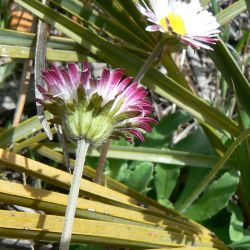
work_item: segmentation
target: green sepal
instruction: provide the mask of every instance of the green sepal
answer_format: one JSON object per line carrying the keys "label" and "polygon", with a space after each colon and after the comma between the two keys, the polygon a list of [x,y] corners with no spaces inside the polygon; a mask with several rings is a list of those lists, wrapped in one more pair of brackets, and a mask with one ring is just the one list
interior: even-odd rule
{"label": "green sepal", "polygon": [[117,103],[110,113],[111,116],[113,116],[118,112],[125,100],[125,97],[122,97]]}
{"label": "green sepal", "polygon": [[54,118],[49,119],[49,121],[52,125],[53,124],[63,125],[63,121],[62,121],[61,117],[57,116],[52,117]]}
{"label": "green sepal", "polygon": [[102,108],[100,112],[100,115],[108,115],[108,114],[113,106],[113,105],[115,101],[115,99],[108,101]]}
{"label": "green sepal", "polygon": [[117,115],[113,118],[112,119],[113,122],[116,123],[120,122],[126,119],[137,117],[139,114],[140,116],[140,112],[136,111],[127,111],[123,112]]}
{"label": "green sepal", "polygon": [[101,106],[103,101],[103,97],[98,94],[99,93],[94,93],[91,98],[87,107],[87,110],[85,111],[89,111],[93,110],[94,111],[93,114],[96,115],[100,112]]}
{"label": "green sepal", "polygon": [[59,116],[63,114],[64,112],[64,108],[61,104],[60,106],[58,103],[47,102],[43,101],[41,102],[44,108],[46,109],[52,114],[56,116]]}
{"label": "green sepal", "polygon": [[68,115],[69,115],[73,112],[75,112],[75,107],[76,107],[75,103],[71,101],[67,101],[65,104],[65,108],[67,108],[65,110],[67,114]]}
{"label": "green sepal", "polygon": [[85,107],[87,103],[86,92],[84,87],[80,85],[77,90],[78,102],[78,106]]}
{"label": "green sepal", "polygon": [[121,129],[136,128],[134,127],[138,128],[140,124],[137,122],[126,122],[128,123],[120,124],[116,125],[115,128],[117,129]]}

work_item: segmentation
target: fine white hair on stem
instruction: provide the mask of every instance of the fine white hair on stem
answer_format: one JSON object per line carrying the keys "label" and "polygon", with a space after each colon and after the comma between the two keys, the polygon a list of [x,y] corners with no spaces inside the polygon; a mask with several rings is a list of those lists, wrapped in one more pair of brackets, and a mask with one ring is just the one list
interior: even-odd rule
{"label": "fine white hair on stem", "polygon": [[84,166],[85,159],[86,155],[89,145],[89,143],[86,143],[83,139],[77,141],[76,161],[75,164],[72,181],[69,194],[67,207],[66,210],[64,223],[63,230],[61,237],[60,246],[59,250],[67,250],[69,249],[71,237],[73,229],[74,220],[75,214],[78,198],[79,192],[79,188],[81,183]]}

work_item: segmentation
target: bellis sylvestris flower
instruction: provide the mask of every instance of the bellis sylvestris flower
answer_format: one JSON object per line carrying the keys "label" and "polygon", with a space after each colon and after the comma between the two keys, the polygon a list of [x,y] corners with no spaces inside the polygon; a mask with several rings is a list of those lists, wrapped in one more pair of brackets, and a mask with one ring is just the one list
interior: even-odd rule
{"label": "bellis sylvestris flower", "polygon": [[158,31],[164,33],[168,33],[176,35],[180,37],[181,41],[185,44],[190,45],[195,48],[199,48],[212,49],[209,45],[215,43],[217,35],[220,31],[219,30],[219,25],[217,22],[215,17],[208,11],[203,9],[198,0],[193,0],[189,3],[186,3],[180,0],[149,0],[150,5],[151,9],[147,6],[143,0],[144,6],[139,4],[137,5],[140,12],[147,17],[148,21],[154,24],[147,27],[146,26],[146,30],[151,32]]}
{"label": "bellis sylvestris flower", "polygon": [[136,82],[131,83],[132,77],[123,77],[124,71],[120,69],[110,70],[104,68],[100,79],[92,79],[89,64],[85,61],[81,72],[75,64],[68,64],[68,69],[59,69],[55,66],[42,72],[42,77],[47,85],[47,89],[39,85],[37,87],[43,96],[45,100],[38,100],[54,117],[51,122],[62,126],[69,138],[74,140],[83,139],[88,142],[93,146],[99,145],[109,138],[117,139],[123,137],[130,141],[131,133],[142,141],[144,138],[140,130],[151,131],[150,123],[155,123],[154,119],[149,117],[152,107],[147,98],[147,91]]}

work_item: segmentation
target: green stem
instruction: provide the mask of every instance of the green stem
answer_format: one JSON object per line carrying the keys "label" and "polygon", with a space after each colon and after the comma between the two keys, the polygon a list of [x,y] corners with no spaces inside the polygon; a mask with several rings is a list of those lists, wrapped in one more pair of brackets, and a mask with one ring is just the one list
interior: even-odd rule
{"label": "green stem", "polygon": [[138,72],[133,81],[136,82],[140,82],[142,78],[143,78],[145,74],[151,66],[155,60],[159,55],[163,49],[166,43],[165,39],[162,38],[156,46],[148,58],[144,63]]}
{"label": "green stem", "polygon": [[95,182],[98,184],[102,184],[102,180],[103,176],[104,168],[105,163],[108,151],[112,141],[110,138],[106,143],[102,146],[100,155],[97,167],[96,172]]}
{"label": "green stem", "polygon": [[231,145],[221,159],[215,164],[211,170],[211,171],[205,178],[191,194],[187,199],[187,200],[182,203],[179,207],[176,207],[176,210],[181,213],[185,213],[186,211],[190,206],[205,189],[218,172],[223,166],[227,161],[236,149],[241,143],[243,141],[250,135],[250,128],[248,129],[243,131]]}
{"label": "green stem", "polygon": [[67,250],[69,249],[71,237],[73,229],[74,219],[77,203],[79,191],[79,188],[81,183],[84,166],[85,159],[89,144],[85,142],[86,141],[82,139],[77,141],[77,145],[76,160],[73,174],[72,183],[70,189],[66,211],[64,223],[63,230],[60,243],[60,250]]}

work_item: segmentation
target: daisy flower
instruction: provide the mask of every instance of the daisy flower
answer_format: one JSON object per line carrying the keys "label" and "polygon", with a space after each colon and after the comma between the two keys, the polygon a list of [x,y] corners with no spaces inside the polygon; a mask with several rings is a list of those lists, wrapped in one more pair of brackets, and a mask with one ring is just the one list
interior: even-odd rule
{"label": "daisy flower", "polygon": [[203,48],[213,50],[208,44],[215,44],[217,35],[219,32],[219,25],[214,16],[208,11],[203,9],[198,0],[191,0],[190,3],[186,3],[180,0],[149,0],[150,8],[146,5],[146,3],[142,0],[143,5],[137,4],[138,8],[141,13],[146,16],[149,22],[154,23],[151,25],[146,27],[146,30],[151,32],[158,31],[165,33],[177,35],[184,44],[190,45],[195,48]]}
{"label": "daisy flower", "polygon": [[51,122],[61,125],[70,139],[76,140],[83,139],[93,146],[100,145],[109,138],[118,139],[121,137],[131,140],[130,136],[133,135],[142,140],[144,139],[141,129],[150,132],[151,128],[150,124],[156,122],[154,119],[149,117],[152,109],[152,106],[147,98],[147,91],[136,82],[132,82],[132,77],[124,77],[124,71],[121,69],[110,70],[104,69],[100,78],[98,79],[91,78],[90,65],[84,61],[82,71],[75,64],[69,63],[67,69],[59,69],[53,65],[51,69],[47,69],[42,72],[42,77],[46,84],[46,89],[40,85],[36,86],[45,99],[38,101],[54,116]]}

